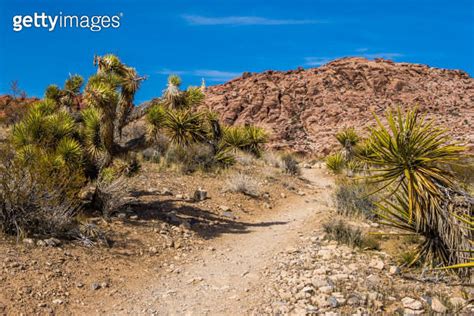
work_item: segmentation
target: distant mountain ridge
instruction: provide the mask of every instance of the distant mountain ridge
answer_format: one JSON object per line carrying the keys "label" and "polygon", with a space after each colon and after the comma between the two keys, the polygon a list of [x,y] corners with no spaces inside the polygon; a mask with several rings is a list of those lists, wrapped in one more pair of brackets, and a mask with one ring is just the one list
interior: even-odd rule
{"label": "distant mountain ridge", "polygon": [[254,123],[267,128],[272,134],[270,145],[273,148],[321,155],[329,153],[336,145],[334,134],[344,126],[353,126],[361,130],[366,126],[373,123],[373,113],[383,114],[387,108],[399,106],[406,107],[417,106],[420,110],[453,132],[456,138],[463,141],[472,147],[474,140],[474,79],[463,71],[434,68],[425,65],[405,63],[397,63],[382,59],[368,60],[364,58],[342,58],[317,68],[282,71],[266,71],[262,73],[245,73],[240,77],[221,85],[207,87],[206,92],[206,101],[204,106],[218,112],[226,123],[233,124]]}

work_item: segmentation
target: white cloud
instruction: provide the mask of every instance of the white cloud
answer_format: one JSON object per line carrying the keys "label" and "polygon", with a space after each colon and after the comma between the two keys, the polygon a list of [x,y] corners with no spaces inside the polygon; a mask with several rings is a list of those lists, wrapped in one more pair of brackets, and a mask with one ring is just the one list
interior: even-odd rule
{"label": "white cloud", "polygon": [[204,69],[189,71],[172,70],[168,69],[164,69],[157,72],[157,73],[167,75],[173,74],[180,75],[188,75],[196,77],[201,77],[208,81],[227,81],[234,78],[241,76],[242,72],[233,72],[217,70]]}
{"label": "white cloud", "polygon": [[305,65],[312,66],[320,66],[325,64],[335,59],[340,58],[338,57],[305,57]]}
{"label": "white cloud", "polygon": [[314,24],[325,23],[324,21],[316,20],[294,19],[275,19],[263,17],[253,16],[236,16],[214,17],[209,17],[197,15],[182,15],[182,18],[191,25],[230,25],[234,26],[251,25],[295,25]]}

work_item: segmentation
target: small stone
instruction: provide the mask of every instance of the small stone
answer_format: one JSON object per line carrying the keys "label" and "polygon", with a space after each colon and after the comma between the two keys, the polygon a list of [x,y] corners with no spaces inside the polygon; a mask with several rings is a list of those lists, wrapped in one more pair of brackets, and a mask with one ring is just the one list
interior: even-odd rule
{"label": "small stone", "polygon": [[297,190],[297,194],[301,196],[305,196],[307,194],[303,191],[299,190],[298,192]]}
{"label": "small stone", "polygon": [[328,285],[329,286],[321,286],[318,290],[319,292],[327,294],[332,293],[333,289],[334,289],[333,287]]}
{"label": "small stone", "polygon": [[184,195],[182,194],[178,194],[174,197],[178,200],[182,200],[184,197]]}
{"label": "small stone", "polygon": [[100,287],[103,288],[108,288],[109,286],[110,285],[106,282],[101,282]]}
{"label": "small stone", "polygon": [[353,306],[359,305],[360,300],[355,296],[351,296],[347,301],[347,304]]}
{"label": "small stone", "polygon": [[46,303],[42,302],[43,303],[39,303],[37,306],[41,308],[45,307],[48,305]]}
{"label": "small stone", "polygon": [[202,201],[206,199],[207,199],[207,191],[204,190],[200,188],[198,188],[194,193],[194,200],[197,201]]}
{"label": "small stone", "polygon": [[230,211],[224,211],[222,214],[222,216],[232,219],[235,219],[236,218],[234,214]]}
{"label": "small stone", "polygon": [[415,310],[419,310],[423,309],[423,306],[421,302],[410,297],[405,297],[401,300],[403,305],[406,309]]}
{"label": "small stone", "polygon": [[150,247],[149,250],[150,253],[154,254],[158,253],[158,249],[155,247]]}
{"label": "small stone", "polygon": [[272,209],[272,206],[268,203],[266,202],[263,204],[264,208],[268,209]]}
{"label": "small stone", "polygon": [[25,238],[24,240],[23,238],[23,243],[27,245],[33,246],[35,244],[33,239],[29,238]]}
{"label": "small stone", "polygon": [[36,245],[39,247],[45,247],[47,245],[45,241],[41,240],[37,240]]}
{"label": "small stone", "polygon": [[58,305],[60,305],[64,303],[63,300],[59,299],[55,299],[51,302],[53,302],[53,304]]}
{"label": "small stone", "polygon": [[384,266],[384,262],[382,260],[378,259],[374,259],[370,261],[369,266],[370,267],[380,270],[383,270]]}
{"label": "small stone", "polygon": [[335,308],[339,306],[339,303],[336,297],[332,296],[330,297],[329,297],[327,301],[328,301],[329,305],[334,308]]}
{"label": "small stone", "polygon": [[60,245],[61,243],[61,241],[59,239],[55,238],[48,238],[50,239],[45,239],[44,241],[46,245],[52,247],[56,247]]}
{"label": "small stone", "polygon": [[80,283],[76,283],[76,287],[78,288],[82,288],[84,285],[85,284],[78,282]]}
{"label": "small stone", "polygon": [[120,219],[125,219],[127,218],[127,214],[123,212],[119,213],[118,213],[116,217]]}
{"label": "small stone", "polygon": [[389,270],[389,274],[392,275],[396,275],[400,274],[401,271],[399,267],[397,266],[390,266]]}
{"label": "small stone", "polygon": [[134,215],[130,216],[130,219],[133,220],[137,220],[138,218],[138,216],[137,215]]}
{"label": "small stone", "polygon": [[169,196],[173,195],[172,191],[168,188],[163,188],[161,192],[162,195],[166,195]]}
{"label": "small stone", "polygon": [[283,193],[280,194],[281,198],[286,198],[287,197],[285,193],[281,192]]}
{"label": "small stone", "polygon": [[223,212],[230,212],[231,210],[231,208],[225,205],[221,205],[220,207],[219,205],[219,209]]}
{"label": "small stone", "polygon": [[100,284],[95,282],[91,284],[91,288],[92,290],[96,290],[100,289]]}
{"label": "small stone", "polygon": [[447,308],[438,298],[434,297],[433,297],[431,301],[431,308],[434,312],[438,313],[442,313],[443,314],[447,312]]}

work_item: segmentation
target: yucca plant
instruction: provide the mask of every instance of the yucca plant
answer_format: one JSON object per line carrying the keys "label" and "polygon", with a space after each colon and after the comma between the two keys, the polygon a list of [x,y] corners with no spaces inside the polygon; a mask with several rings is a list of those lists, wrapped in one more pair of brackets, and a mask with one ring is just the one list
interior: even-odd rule
{"label": "yucca plant", "polygon": [[[389,192],[379,204],[379,214],[385,224],[422,235],[425,239],[415,259],[428,259],[432,262],[442,262],[446,264],[455,264],[464,263],[465,259],[458,252],[469,247],[469,242],[472,238],[471,231],[463,227],[457,217],[452,215],[453,197],[461,198],[466,195],[459,193],[452,175],[443,165],[460,159],[465,148],[453,142],[447,131],[435,126],[433,121],[426,121],[416,109],[405,114],[399,109],[394,113],[389,111],[387,115],[388,128],[384,126],[376,115],[377,126],[370,129],[371,134],[369,140],[370,150],[358,157],[372,166],[370,180],[380,185],[379,191],[385,189]],[[471,210],[470,201],[455,209],[456,213],[466,214],[470,215]]]}
{"label": "yucca plant", "polygon": [[353,148],[356,146],[360,139],[358,135],[354,129],[352,128],[346,128],[336,134],[336,138],[343,148],[343,153],[347,161],[351,160],[353,156]]}
{"label": "yucca plant", "polygon": [[186,146],[192,143],[200,142],[205,139],[205,130],[203,127],[202,113],[195,113],[190,110],[174,110],[170,109],[166,112],[163,124],[163,130],[172,142],[180,146]]}
{"label": "yucca plant", "polygon": [[260,157],[263,149],[263,145],[267,143],[268,139],[268,135],[265,130],[265,129],[251,125],[247,125],[244,129],[246,135],[247,143],[242,149],[248,152],[253,154],[257,157]]}
{"label": "yucca plant", "polygon": [[248,140],[246,132],[244,128],[240,126],[228,126],[224,128],[222,141],[224,145],[225,146],[231,148],[235,150],[241,149],[246,146],[248,145]]}
{"label": "yucca plant", "polygon": [[147,138],[151,140],[155,140],[158,136],[158,132],[162,129],[165,121],[166,115],[166,107],[160,103],[153,106],[148,110],[146,115],[147,127]]}
{"label": "yucca plant", "polygon": [[264,129],[262,128],[251,125],[245,126],[229,126],[224,129],[222,140],[223,145],[230,148],[234,150],[241,150],[252,154],[256,156],[256,157],[260,157],[263,149],[263,145],[268,142],[268,135]]}
{"label": "yucca plant", "polygon": [[345,166],[345,160],[343,155],[341,152],[337,152],[337,153],[330,155],[326,158],[326,167],[334,173],[336,174],[340,174],[343,170]]}
{"label": "yucca plant", "polygon": [[168,83],[166,88],[163,92],[163,97],[164,101],[169,108],[175,109],[179,109],[183,107],[184,103],[184,98],[183,94],[180,89],[181,81],[180,77],[176,75],[170,75],[168,78]]}

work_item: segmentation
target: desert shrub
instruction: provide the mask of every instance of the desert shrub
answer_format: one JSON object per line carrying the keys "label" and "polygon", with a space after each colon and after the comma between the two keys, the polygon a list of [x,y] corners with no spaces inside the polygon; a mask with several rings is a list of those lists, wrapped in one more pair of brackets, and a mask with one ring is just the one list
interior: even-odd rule
{"label": "desert shrub", "polygon": [[245,174],[239,172],[233,174],[229,176],[226,182],[226,189],[231,192],[237,193],[241,193],[248,196],[253,197],[257,197],[260,195],[258,182],[253,178]]}
{"label": "desert shrub", "polygon": [[65,237],[74,225],[73,217],[80,209],[81,205],[77,197],[77,193],[85,181],[81,174],[62,170],[52,170],[39,165],[28,165],[14,159],[14,155],[4,155],[0,167],[0,230],[4,233],[23,237],[33,235]]}
{"label": "desert shrub", "polygon": [[103,216],[107,218],[109,217],[119,210],[124,204],[124,198],[127,195],[128,191],[123,177],[116,178],[115,176],[108,177],[108,178],[103,175],[96,181],[93,195],[90,203],[90,207],[95,211],[99,212]]}
{"label": "desert shrub", "polygon": [[459,182],[465,190],[472,193],[474,189],[474,159],[470,158],[466,158],[459,161],[459,162],[444,166],[452,172],[454,176]]}
{"label": "desert shrub", "polygon": [[329,170],[336,174],[340,174],[343,170],[345,165],[345,160],[343,155],[340,151],[327,157],[326,160],[326,165]]}
{"label": "desert shrub", "polygon": [[240,151],[239,151],[235,153],[235,161],[239,164],[245,166],[251,166],[256,164],[256,160],[254,156],[250,154]]}
{"label": "desert shrub", "polygon": [[295,155],[289,154],[285,154],[281,156],[281,167],[284,172],[290,175],[297,176],[301,175],[301,170],[298,162],[294,156]]}
{"label": "desert shrub", "polygon": [[420,261],[418,259],[418,251],[414,250],[406,250],[401,252],[400,252],[397,259],[398,263],[402,266],[415,266],[420,265]]}
{"label": "desert shrub", "polygon": [[338,220],[338,221],[326,223],[323,226],[324,231],[326,234],[326,238],[337,241],[337,242],[348,245],[352,247],[358,247],[364,249],[379,249],[379,245],[378,241],[374,238],[370,236],[364,236],[362,232],[359,228],[354,228],[346,224],[343,220]]}
{"label": "desert shrub", "polygon": [[[376,211],[382,219],[382,223],[396,228],[423,236],[423,241],[417,251],[414,263],[419,260],[424,260],[432,265],[441,262],[447,265],[468,263],[469,259],[462,253],[471,248],[472,230],[462,218],[472,218],[473,200],[467,193],[459,191],[454,175],[442,165],[448,165],[464,157],[463,152],[465,148],[454,143],[451,136],[432,122],[427,122],[415,109],[404,114],[399,108],[396,113],[388,112],[387,117],[389,128],[385,127],[376,116],[377,126],[371,129],[371,134],[369,139],[371,151],[368,155],[359,158],[370,164],[372,173],[371,178],[379,184],[388,192]],[[465,276],[469,274],[468,269],[459,269],[458,273]]]}
{"label": "desert shrub", "polygon": [[210,172],[222,167],[226,167],[234,163],[235,159],[224,150],[219,150],[215,152],[213,147],[209,144],[197,143],[186,147],[176,146],[171,146],[165,156],[165,162],[168,166],[173,165],[178,165],[182,173],[192,173],[199,170],[206,172]]}
{"label": "desert shrub", "polygon": [[276,168],[280,168],[282,167],[282,163],[281,156],[272,151],[267,151],[269,152],[264,153],[263,158],[264,162],[268,165]]}
{"label": "desert shrub", "polygon": [[346,224],[341,220],[337,220],[339,221],[327,223],[323,225],[324,232],[327,234],[327,238],[353,247],[358,247],[362,246],[363,242],[362,231],[356,227],[356,229]]}
{"label": "desert shrub", "polygon": [[370,191],[368,188],[368,184],[363,182],[348,181],[340,180],[337,184],[334,195],[336,207],[338,213],[347,216],[362,216],[369,219],[374,219],[376,206],[374,196],[370,195]]}

